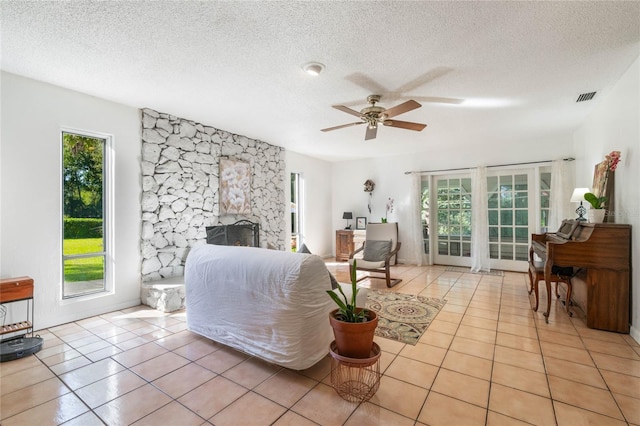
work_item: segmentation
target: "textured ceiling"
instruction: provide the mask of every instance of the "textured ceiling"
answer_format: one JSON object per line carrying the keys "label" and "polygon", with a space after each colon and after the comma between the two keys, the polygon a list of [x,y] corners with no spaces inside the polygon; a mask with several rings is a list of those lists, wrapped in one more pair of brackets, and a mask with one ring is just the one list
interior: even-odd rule
{"label": "textured ceiling", "polygon": [[[1,0],[1,65],[3,70],[136,107],[148,107],[317,157],[332,160],[462,148],[472,143],[497,148],[571,133],[640,54],[640,2],[489,2],[313,1],[259,2],[211,1],[109,2],[33,2]],[[357,118],[330,107],[339,103],[358,110],[366,106],[366,96],[373,93],[382,95],[381,106],[388,107],[413,98],[424,106],[396,118],[426,123],[428,127],[420,133],[383,126],[374,141],[364,141],[364,125],[323,133],[319,129],[354,122]],[[327,65],[321,76],[311,77],[301,70],[303,64],[314,60]],[[578,93],[599,91],[593,101],[576,104]],[[454,99],[462,103],[435,102]]]}

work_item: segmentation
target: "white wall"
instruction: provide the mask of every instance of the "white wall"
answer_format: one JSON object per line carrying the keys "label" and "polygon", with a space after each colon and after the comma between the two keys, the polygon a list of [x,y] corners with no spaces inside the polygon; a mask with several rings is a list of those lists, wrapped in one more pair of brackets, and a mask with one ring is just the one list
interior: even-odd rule
{"label": "white wall", "polygon": [[[0,278],[30,275],[35,281],[36,328],[43,328],[140,303],[140,281],[140,118],[138,109],[121,105],[2,72],[1,77],[0,203]],[[499,150],[488,150],[479,145],[461,152],[447,150],[445,142],[429,140],[427,127],[424,142],[432,147],[422,155],[332,163],[286,151],[286,200],[290,199],[288,177],[291,172],[302,172],[306,188],[304,236],[312,251],[322,256],[331,256],[335,251],[335,230],[345,228],[341,213],[347,210],[377,223],[384,214],[387,197],[395,198],[395,213],[388,219],[399,222],[400,240],[408,240],[408,203],[410,180],[403,172],[411,170],[435,170],[461,167],[548,160],[572,156],[576,157],[576,186],[591,186],[594,165],[612,150],[622,150],[623,159],[616,173],[616,209],[633,227],[633,265],[640,265],[637,230],[640,225],[640,139],[640,66],[637,60],[614,88],[601,94],[600,104],[575,134],[535,141],[523,139]],[[111,134],[115,136],[115,294],[65,303],[60,301],[61,275],[60,130],[62,126]],[[640,267],[633,270],[633,292],[632,335],[640,341]],[[376,183],[371,214],[367,211],[368,195],[363,190],[363,182],[370,178]],[[399,260],[410,264],[417,256],[403,249]],[[290,214],[285,214],[286,232],[290,233]]]}
{"label": "white wall", "polygon": [[[562,136],[545,140],[527,140],[515,141],[504,149],[489,150],[482,146],[473,146],[463,152],[449,150],[444,143],[429,141],[427,132],[425,144],[431,144],[432,148],[421,155],[407,155],[394,157],[334,163],[332,172],[333,180],[332,202],[333,206],[333,228],[338,229],[344,227],[344,220],[341,219],[343,211],[352,211],[355,216],[366,216],[368,221],[379,222],[385,214],[387,201],[390,197],[394,199],[394,212],[387,220],[398,222],[399,230],[399,241],[410,241],[410,201],[411,177],[405,174],[406,171],[436,170],[527,162],[552,160],[572,156],[573,147],[571,135]],[[399,261],[403,263],[416,263],[419,254],[411,251],[411,244],[406,243],[400,248]],[[368,194],[364,192],[364,183],[368,178],[376,183],[372,198],[372,210],[370,215],[367,208]],[[355,143],[367,143],[359,141]]]}
{"label": "white wall", "polygon": [[[39,329],[139,304],[140,300],[140,153],[141,149],[139,110],[3,72],[1,78],[0,207],[0,277],[5,278],[28,275],[35,281],[35,328]],[[114,270],[115,288],[112,294],[61,301],[62,264],[61,195],[61,127],[104,133],[113,135],[115,181],[114,226]]]}
{"label": "white wall", "polygon": [[640,342],[640,247],[638,235],[640,227],[640,156],[640,57],[631,66],[614,87],[606,89],[602,94],[597,107],[574,134],[574,143],[576,160],[576,187],[591,187],[593,179],[594,166],[605,159],[605,155],[614,150],[620,150],[622,158],[615,173],[615,210],[617,223],[627,223],[632,225],[632,302],[631,334],[635,340]]}
{"label": "white wall", "polygon": [[[304,242],[313,253],[323,257],[333,257],[333,246],[335,242],[335,229],[341,229],[332,226],[333,216],[337,214],[332,206],[332,181],[331,176],[332,168],[331,163],[286,150],[286,175],[285,179],[286,193],[286,200],[291,200],[290,187],[290,173],[301,173],[304,187],[303,212],[304,221],[302,230]],[[287,233],[286,244],[290,241],[291,229],[291,218],[288,210],[285,211]],[[342,218],[342,210],[339,214]]]}

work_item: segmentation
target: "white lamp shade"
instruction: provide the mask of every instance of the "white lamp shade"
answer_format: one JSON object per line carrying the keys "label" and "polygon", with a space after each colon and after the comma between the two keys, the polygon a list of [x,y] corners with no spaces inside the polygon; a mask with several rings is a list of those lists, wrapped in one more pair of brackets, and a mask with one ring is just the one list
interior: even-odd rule
{"label": "white lamp shade", "polygon": [[590,192],[590,188],[575,188],[571,197],[570,203],[571,202],[581,202],[585,200],[584,195],[589,192]]}

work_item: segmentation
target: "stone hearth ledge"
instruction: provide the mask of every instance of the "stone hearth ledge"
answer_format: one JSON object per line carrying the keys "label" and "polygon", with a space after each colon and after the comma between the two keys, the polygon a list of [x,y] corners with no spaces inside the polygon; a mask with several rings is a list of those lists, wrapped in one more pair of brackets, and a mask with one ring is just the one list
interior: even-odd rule
{"label": "stone hearth ledge", "polygon": [[185,295],[184,276],[174,276],[152,281],[143,282],[141,289],[141,302],[150,307],[163,312],[172,312],[185,308]]}

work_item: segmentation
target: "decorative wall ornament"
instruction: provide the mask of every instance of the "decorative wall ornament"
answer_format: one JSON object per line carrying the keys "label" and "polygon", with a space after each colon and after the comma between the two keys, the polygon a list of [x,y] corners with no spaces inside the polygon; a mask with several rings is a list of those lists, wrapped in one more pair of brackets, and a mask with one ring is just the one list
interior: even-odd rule
{"label": "decorative wall ornament", "polygon": [[373,192],[375,185],[375,183],[371,180],[366,180],[364,184],[364,191],[367,192]]}
{"label": "decorative wall ornament", "polygon": [[375,183],[371,180],[369,179],[365,181],[364,186],[364,192],[370,193],[369,194],[369,198],[368,209],[370,215],[371,213],[371,207],[372,193],[374,189],[375,185]]}
{"label": "decorative wall ornament", "polygon": [[228,159],[220,158],[220,214],[251,214],[251,205],[250,201],[251,193],[251,169],[249,163],[233,159]]}

